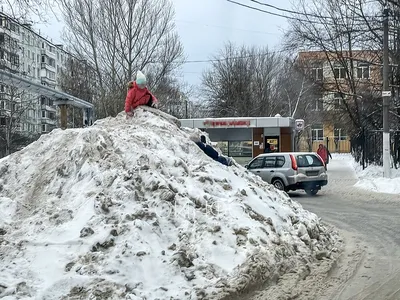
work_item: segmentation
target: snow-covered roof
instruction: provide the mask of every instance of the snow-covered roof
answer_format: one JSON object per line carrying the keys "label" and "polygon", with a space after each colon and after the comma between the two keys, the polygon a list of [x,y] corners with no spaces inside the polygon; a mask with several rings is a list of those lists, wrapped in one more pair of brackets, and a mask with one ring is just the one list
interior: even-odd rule
{"label": "snow-covered roof", "polygon": [[295,128],[295,119],[288,117],[236,117],[234,118],[209,118],[187,119],[181,119],[182,126],[190,128],[237,128],[235,127],[244,128],[252,128],[275,127],[286,127]]}

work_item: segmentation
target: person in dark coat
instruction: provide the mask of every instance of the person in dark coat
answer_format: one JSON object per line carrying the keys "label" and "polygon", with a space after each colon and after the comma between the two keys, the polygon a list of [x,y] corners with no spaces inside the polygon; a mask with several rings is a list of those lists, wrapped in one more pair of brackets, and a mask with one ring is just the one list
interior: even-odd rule
{"label": "person in dark coat", "polygon": [[271,145],[268,143],[265,144],[264,153],[270,153],[273,151],[271,149]]}
{"label": "person in dark coat", "polygon": [[206,142],[206,138],[203,134],[200,138],[200,141],[196,142],[195,142],[203,152],[214,160],[220,162],[220,163],[225,165],[228,166],[232,165],[232,161],[230,159],[223,156],[218,153],[212,146],[207,144]]}

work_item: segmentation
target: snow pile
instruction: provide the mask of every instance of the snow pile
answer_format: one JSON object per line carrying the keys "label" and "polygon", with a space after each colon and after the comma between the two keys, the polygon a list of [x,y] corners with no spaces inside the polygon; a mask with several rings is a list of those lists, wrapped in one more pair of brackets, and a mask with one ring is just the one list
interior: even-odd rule
{"label": "snow pile", "polygon": [[317,259],[325,259],[336,251],[338,236],[321,225],[317,216],[305,210],[290,198],[239,166],[226,167],[208,158],[188,137],[195,131],[187,129],[182,130],[166,120],[139,109],[132,120],[126,120],[124,115],[97,121],[92,127],[84,129],[55,130],[24,149],[0,161],[0,299],[222,299],[256,284],[289,272],[309,273],[309,264]]}
{"label": "snow pile", "polygon": [[390,172],[391,172],[391,178],[383,178],[383,167],[375,165],[369,165],[363,170],[362,166],[358,163],[353,160],[351,163],[354,169],[359,180],[355,185],[355,187],[379,193],[400,194],[400,170],[392,168]]}

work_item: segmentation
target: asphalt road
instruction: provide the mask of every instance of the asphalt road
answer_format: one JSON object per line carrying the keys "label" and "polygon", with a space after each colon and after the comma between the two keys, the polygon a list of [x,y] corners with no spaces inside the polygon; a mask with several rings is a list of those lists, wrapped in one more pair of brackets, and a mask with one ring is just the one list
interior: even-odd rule
{"label": "asphalt road", "polygon": [[[308,210],[317,214],[324,222],[332,224],[342,232],[346,241],[346,251],[336,270],[331,276],[334,288],[317,299],[346,300],[383,300],[390,299],[400,300],[400,195],[381,194],[369,192],[353,187],[357,180],[354,171],[346,161],[333,159],[328,167],[329,181],[328,186],[324,187],[316,197],[310,197],[302,192],[294,192],[289,194],[294,200],[298,201]],[[358,248],[358,252],[354,249]]]}

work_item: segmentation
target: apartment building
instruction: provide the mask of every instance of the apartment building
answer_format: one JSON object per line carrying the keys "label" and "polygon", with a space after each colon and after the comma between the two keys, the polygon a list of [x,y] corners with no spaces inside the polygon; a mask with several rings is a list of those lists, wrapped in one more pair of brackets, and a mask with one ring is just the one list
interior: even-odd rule
{"label": "apartment building", "polygon": [[363,95],[379,95],[382,87],[382,72],[381,55],[380,51],[360,50],[353,51],[332,52],[320,51],[308,51],[299,53],[297,61],[298,65],[319,88],[321,92],[313,98],[310,107],[309,120],[305,120],[308,125],[306,133],[302,135],[301,144],[301,150],[308,150],[310,148],[315,151],[320,143],[326,144],[331,152],[350,152],[350,143],[348,134],[350,129],[343,112],[344,106],[344,102],[349,103],[356,97],[362,102]]}
{"label": "apartment building", "polygon": [[[58,79],[64,64],[70,56],[63,46],[55,44],[45,38],[35,31],[30,24],[22,24],[11,18],[4,13],[0,13],[0,68],[27,78],[30,80],[52,88],[58,89]],[[53,104],[53,100],[40,95],[31,93],[0,83],[0,126],[5,126],[7,122],[10,118],[18,118],[19,122],[17,130],[24,134],[37,134],[46,133],[57,127],[57,109]]]}

